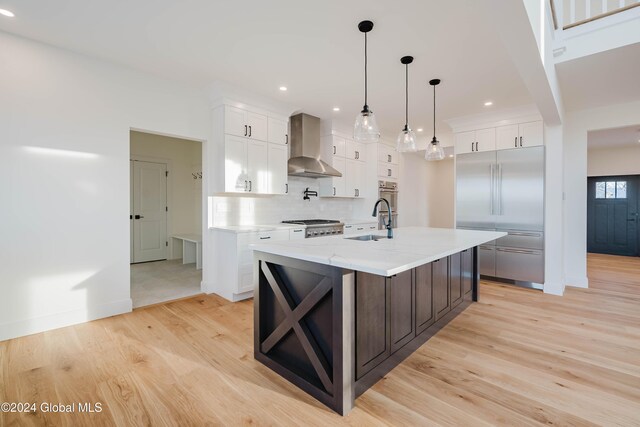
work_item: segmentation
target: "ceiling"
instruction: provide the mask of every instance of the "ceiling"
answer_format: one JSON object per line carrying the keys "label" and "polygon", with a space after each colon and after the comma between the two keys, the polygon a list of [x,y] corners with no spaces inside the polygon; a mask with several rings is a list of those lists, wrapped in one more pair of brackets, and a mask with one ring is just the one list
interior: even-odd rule
{"label": "ceiling", "polygon": [[640,147],[640,116],[638,117],[638,125],[625,127],[592,131],[588,132],[588,149],[596,148],[594,149],[602,148],[628,146],[636,146]]}
{"label": "ceiling", "polygon": [[[331,119],[350,127],[363,104],[363,37],[356,27],[360,20],[371,19],[376,25],[369,37],[369,104],[377,116],[381,128],[388,136],[398,133],[404,124],[404,67],[399,61],[401,56],[412,55],[416,58],[410,68],[410,125],[414,130],[422,126],[426,137],[432,126],[432,88],[427,84],[430,78],[442,78],[442,84],[438,88],[438,126],[446,126],[441,120],[488,111],[483,102],[493,100],[493,108],[502,109],[529,104],[532,100],[497,33],[486,3],[482,1],[387,0],[327,0],[312,2],[296,0],[217,0],[193,0],[178,2],[171,0],[150,0],[94,2],[83,0],[0,0],[0,6],[16,13],[14,19],[0,19],[0,30],[9,32],[177,80],[204,86],[219,79],[326,119]],[[289,88],[285,93],[278,90],[283,85]],[[340,113],[332,112],[334,106],[340,107]]]}
{"label": "ceiling", "polygon": [[586,109],[640,100],[640,84],[638,80],[640,67],[640,43],[637,43],[556,64],[556,68],[560,85],[565,108],[570,111]]}

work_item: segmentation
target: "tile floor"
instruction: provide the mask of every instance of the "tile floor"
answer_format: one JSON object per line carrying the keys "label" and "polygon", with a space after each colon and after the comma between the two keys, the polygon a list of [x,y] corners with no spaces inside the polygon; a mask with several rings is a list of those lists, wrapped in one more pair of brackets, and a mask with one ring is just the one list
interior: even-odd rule
{"label": "tile floor", "polygon": [[181,259],[131,264],[131,297],[135,308],[195,295],[201,293],[202,270],[196,270],[195,264],[183,264]]}

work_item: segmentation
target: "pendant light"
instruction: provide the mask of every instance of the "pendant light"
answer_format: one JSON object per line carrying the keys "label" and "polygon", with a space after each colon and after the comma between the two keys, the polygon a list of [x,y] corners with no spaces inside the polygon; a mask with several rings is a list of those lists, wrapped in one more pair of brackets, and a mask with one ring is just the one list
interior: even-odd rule
{"label": "pendant light", "polygon": [[429,81],[429,84],[433,86],[434,92],[433,103],[434,101],[434,119],[433,124],[434,132],[432,141],[428,145],[425,155],[425,159],[429,161],[435,161],[444,159],[444,151],[441,146],[435,135],[436,125],[436,105],[435,90],[436,86],[440,83],[440,79],[433,79]]}
{"label": "pendant light", "polygon": [[415,134],[408,126],[408,65],[413,62],[413,56],[405,56],[400,59],[401,63],[405,65],[405,126],[398,136],[397,140],[396,151],[401,152],[413,152],[417,151],[416,144],[416,138]]}
{"label": "pendant light", "polygon": [[367,104],[367,33],[373,29],[373,22],[367,20],[359,23],[358,28],[360,32],[364,33],[365,46],[364,53],[364,66],[365,100],[363,108],[359,115],[357,116],[354,127],[354,140],[362,142],[377,142],[380,137],[379,129],[373,111],[370,110]]}

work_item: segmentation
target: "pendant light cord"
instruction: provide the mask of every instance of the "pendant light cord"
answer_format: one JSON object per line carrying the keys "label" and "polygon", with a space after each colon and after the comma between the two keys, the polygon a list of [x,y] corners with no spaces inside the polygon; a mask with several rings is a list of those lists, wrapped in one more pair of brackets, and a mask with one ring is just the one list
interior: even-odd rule
{"label": "pendant light cord", "polygon": [[436,118],[436,95],[435,93],[436,89],[436,85],[433,85],[434,90],[433,103],[433,110],[434,108],[433,115],[434,118],[433,123],[433,138],[435,141],[436,126],[436,122],[435,124]]}
{"label": "pendant light cord", "polygon": [[364,33],[365,39],[365,44],[364,61],[365,77],[364,82],[365,106],[367,106],[367,73],[367,34],[366,32]]}
{"label": "pendant light cord", "polygon": [[405,129],[408,128],[408,64],[405,64],[406,71],[405,88]]}

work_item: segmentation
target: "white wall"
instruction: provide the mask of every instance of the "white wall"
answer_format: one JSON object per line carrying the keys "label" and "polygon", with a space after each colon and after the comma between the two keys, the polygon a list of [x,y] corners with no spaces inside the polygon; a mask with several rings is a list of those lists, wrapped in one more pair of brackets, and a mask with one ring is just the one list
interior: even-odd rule
{"label": "white wall", "polygon": [[[633,175],[640,174],[640,143],[632,146],[625,146],[605,148],[589,149],[587,159],[587,176],[593,176],[626,175]],[[637,120],[640,122],[640,115]]]}
{"label": "white wall", "polygon": [[564,231],[565,274],[567,285],[587,287],[588,283],[586,265],[586,225],[587,187],[586,183],[587,173],[587,131],[636,125],[640,116],[640,101],[635,102],[572,112],[567,114],[564,126],[564,194],[565,198]]}
{"label": "white wall", "polygon": [[[200,234],[202,230],[202,180],[193,178],[192,173],[202,170],[202,143],[188,140],[147,133],[132,131],[130,135],[130,152],[132,157],[141,160],[164,160],[168,161],[167,202],[169,207],[167,230],[169,237],[176,234],[194,233]],[[168,256],[172,259],[174,240],[169,238]]]}
{"label": "white wall", "polygon": [[207,99],[198,90],[105,62],[0,32],[0,167],[0,193],[4,202],[0,214],[0,260],[0,340],[103,317],[131,310],[129,265],[129,128],[143,129],[171,135],[203,140],[209,137],[210,121]]}
{"label": "white wall", "polygon": [[454,159],[446,157],[444,160],[435,162],[427,162],[428,186],[427,206],[428,208],[428,226],[432,227],[449,228],[454,228],[455,224],[455,166]]}
{"label": "white wall", "polygon": [[413,154],[405,153],[400,156],[398,191],[398,224],[401,226],[427,226],[429,222],[427,197],[429,184],[427,163],[424,158],[424,153],[419,153]]}

